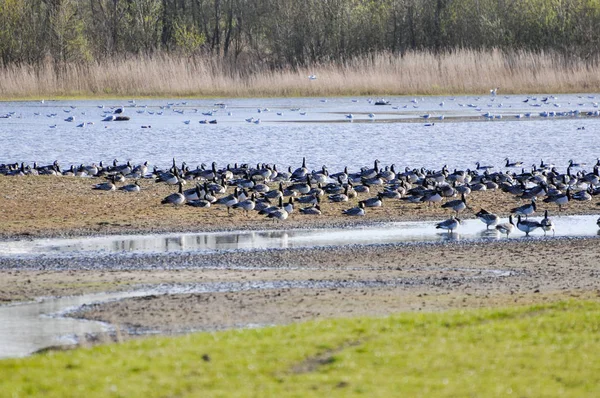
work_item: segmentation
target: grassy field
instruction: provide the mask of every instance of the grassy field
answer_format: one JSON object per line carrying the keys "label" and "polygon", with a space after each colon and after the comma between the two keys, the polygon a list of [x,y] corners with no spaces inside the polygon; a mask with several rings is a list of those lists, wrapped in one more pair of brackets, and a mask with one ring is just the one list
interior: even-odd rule
{"label": "grassy field", "polygon": [[[185,97],[271,97],[369,95],[377,96],[404,95],[489,94],[491,88],[499,87],[498,94],[511,94],[594,92],[600,91],[600,72],[597,66],[576,59],[566,60],[554,54],[523,52],[503,53],[497,50],[483,51],[457,50],[439,55],[428,52],[409,52],[402,56],[388,53],[382,53],[351,59],[343,64],[335,63],[303,67],[296,70],[267,70],[248,73],[228,73],[224,71],[237,69],[217,58],[197,57],[193,58],[162,55],[107,59],[96,63],[63,65],[59,69],[51,62],[34,66],[23,65],[0,68],[0,99],[98,98]],[[314,74],[317,80],[307,79]]]}
{"label": "grassy field", "polygon": [[42,396],[46,397],[107,396],[119,397],[240,396],[345,396],[388,397],[392,396],[463,397],[467,396],[566,397],[600,397],[600,302],[568,302],[539,306],[424,314],[406,313],[387,318],[330,320],[259,329],[194,334],[175,338],[147,338],[114,345],[107,345],[64,352],[51,352],[27,358],[0,361],[0,397]]}

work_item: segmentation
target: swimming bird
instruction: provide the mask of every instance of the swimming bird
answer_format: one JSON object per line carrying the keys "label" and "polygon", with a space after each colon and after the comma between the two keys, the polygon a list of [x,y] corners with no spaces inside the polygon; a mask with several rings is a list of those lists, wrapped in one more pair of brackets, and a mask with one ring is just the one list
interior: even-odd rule
{"label": "swimming bird", "polygon": [[449,235],[450,234],[460,226],[461,220],[453,216],[451,218],[444,221],[436,224],[436,229],[443,229],[448,230]]}
{"label": "swimming bird", "polygon": [[538,228],[542,228],[542,224],[540,222],[528,220],[524,220],[524,222],[521,218],[521,215],[518,216],[517,227],[518,229],[526,233],[526,237],[530,235],[528,234]]}
{"label": "swimming bird", "polygon": [[485,225],[486,223],[486,229],[489,229],[490,226],[494,226],[498,223],[499,219],[499,217],[495,214],[489,212],[484,209],[481,209],[476,215]]}
{"label": "swimming bird", "polygon": [[182,182],[179,182],[179,191],[175,193],[173,193],[164,198],[161,202],[161,204],[171,204],[177,206],[182,204],[185,203],[185,197],[183,194],[183,186]]}
{"label": "swimming bird", "polygon": [[511,162],[510,163],[508,158],[505,158],[506,163],[505,166],[506,168],[521,167],[523,166],[523,162],[521,161]]}
{"label": "swimming bird", "polygon": [[509,222],[507,223],[500,224],[496,226],[496,230],[500,231],[501,233],[506,234],[508,239],[509,234],[512,233],[515,227],[512,216],[511,214],[509,217]]}
{"label": "swimming bird", "polygon": [[540,221],[541,227],[544,231],[544,235],[546,235],[547,231],[552,231],[554,237],[555,233],[555,229],[554,224],[552,220],[548,218],[548,211],[546,210],[545,209],[544,218]]}
{"label": "swimming bird", "polygon": [[488,165],[481,165],[480,162],[476,162],[476,169],[479,170],[489,170],[493,168],[494,168],[494,166]]}
{"label": "swimming bird", "polygon": [[355,207],[348,209],[342,211],[342,214],[350,216],[364,216],[365,214],[365,205],[363,202],[359,202],[358,207]]}

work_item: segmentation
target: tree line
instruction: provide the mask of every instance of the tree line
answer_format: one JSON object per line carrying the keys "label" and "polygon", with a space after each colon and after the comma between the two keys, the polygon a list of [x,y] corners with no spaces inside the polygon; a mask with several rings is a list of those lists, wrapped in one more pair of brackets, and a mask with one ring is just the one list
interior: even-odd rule
{"label": "tree line", "polygon": [[402,55],[408,51],[448,52],[457,49],[487,50],[492,49],[555,52],[566,59],[573,58],[597,61],[600,48],[600,1],[594,0],[0,0],[0,63],[4,66],[33,65],[50,60],[58,65],[65,63],[87,63],[114,57],[122,58],[144,55],[210,56],[228,60],[233,72],[254,67],[277,69],[333,62],[342,63],[354,58],[384,51]]}

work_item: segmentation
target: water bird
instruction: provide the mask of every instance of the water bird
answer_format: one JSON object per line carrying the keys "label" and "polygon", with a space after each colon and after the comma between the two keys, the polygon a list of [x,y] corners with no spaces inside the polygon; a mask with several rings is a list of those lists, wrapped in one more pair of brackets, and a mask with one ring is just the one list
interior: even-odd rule
{"label": "water bird", "polygon": [[496,88],[490,89],[490,95],[492,96],[496,96],[497,94],[497,90],[499,89],[497,86]]}
{"label": "water bird", "polygon": [[189,125],[191,121],[190,120],[186,120],[185,119],[184,124]]}
{"label": "water bird", "polygon": [[311,80],[316,80],[317,78],[318,77],[314,74],[312,74],[308,76],[308,79]]}
{"label": "water bird", "polygon": [[507,235],[507,238],[511,232],[512,233],[515,227],[512,215],[510,215],[509,218],[509,222],[507,223],[500,224],[496,226],[496,230],[497,230],[502,233]]}
{"label": "water bird", "polygon": [[486,223],[486,229],[489,229],[490,226],[494,226],[498,224],[499,218],[497,215],[489,212],[484,209],[481,209],[476,215],[485,225]]}
{"label": "water bird", "polygon": [[535,199],[532,199],[531,203],[527,204],[511,209],[511,213],[517,214],[519,216],[523,215],[527,217],[535,212],[537,208],[536,204]]}
{"label": "water bird", "polygon": [[118,189],[127,192],[138,192],[142,189],[141,188],[138,181],[136,181],[132,184],[129,184],[121,187]]}
{"label": "water bird", "polygon": [[523,220],[521,219],[521,215],[518,216],[517,227],[518,229],[526,233],[526,237],[530,235],[528,234],[538,228],[541,228],[542,226],[540,222],[529,220]]}
{"label": "water bird", "polygon": [[550,219],[548,217],[548,210],[546,210],[545,209],[544,218],[540,221],[541,227],[544,231],[544,235],[546,235],[547,231],[552,231],[554,237],[555,233],[555,229],[554,222]]}
{"label": "water bird", "polygon": [[161,202],[161,204],[171,204],[177,206],[182,204],[186,201],[185,197],[183,193],[183,183],[180,181],[178,185],[179,187],[179,191],[175,193],[173,193],[164,198]]}
{"label": "water bird", "polygon": [[321,209],[319,204],[315,204],[315,205],[303,208],[300,208],[299,211],[301,214],[316,215],[321,215],[322,213]]}
{"label": "water bird", "polygon": [[461,220],[453,216],[451,218],[444,221],[436,224],[436,229],[443,229],[447,230],[449,234],[453,233],[459,226],[461,222]]}
{"label": "water bird", "polygon": [[453,200],[443,204],[441,208],[449,208],[456,212],[457,216],[459,212],[463,210],[467,207],[465,195],[463,193],[460,200]]}
{"label": "water bird", "polygon": [[491,169],[495,167],[494,166],[488,165],[481,165],[480,162],[476,162],[476,169],[479,170],[484,170],[486,171]]}
{"label": "water bird", "polygon": [[355,117],[354,116],[351,112],[350,114],[346,114],[345,117],[347,119],[351,120]]}
{"label": "water bird", "polygon": [[523,162],[522,161],[510,162],[508,158],[505,158],[506,163],[505,166],[507,168],[521,167],[523,166]]}
{"label": "water bird", "polygon": [[562,206],[568,204],[571,194],[570,188],[567,188],[567,191],[564,193],[560,193],[553,196],[550,196],[544,199],[545,204],[546,203],[554,203],[558,205],[559,207],[559,211],[562,211]]}
{"label": "water bird", "polygon": [[365,205],[363,202],[359,202],[358,206],[348,209],[342,211],[342,214],[350,216],[364,216],[365,214]]}
{"label": "water bird", "polygon": [[72,122],[76,119],[72,116],[70,116],[65,119],[63,120],[67,122]]}

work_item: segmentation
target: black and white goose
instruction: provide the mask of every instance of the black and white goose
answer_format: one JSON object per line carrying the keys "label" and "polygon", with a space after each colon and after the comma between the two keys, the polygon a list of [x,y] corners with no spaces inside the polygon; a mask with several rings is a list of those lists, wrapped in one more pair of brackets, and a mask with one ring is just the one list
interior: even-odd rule
{"label": "black and white goose", "polygon": [[566,192],[545,198],[544,201],[546,203],[554,203],[558,205],[559,209],[559,211],[562,211],[562,206],[566,205],[569,201],[571,196],[570,188],[568,188]]}
{"label": "black and white goose", "polygon": [[275,210],[268,213],[266,217],[279,221],[283,221],[287,219],[289,214],[285,209],[283,205],[283,201],[282,198],[279,198],[279,206]]}
{"label": "black and white goose", "polygon": [[118,189],[127,192],[138,192],[142,189],[141,188],[138,181],[136,180],[133,184],[129,184],[121,187]]}
{"label": "black and white goose", "polygon": [[453,200],[443,204],[441,208],[447,208],[451,209],[456,212],[457,217],[458,213],[463,210],[467,207],[465,195],[463,193],[460,200]]}
{"label": "black and white goose", "polygon": [[555,227],[554,222],[550,219],[548,217],[548,211],[546,210],[545,209],[544,218],[540,221],[541,227],[544,231],[545,236],[548,231],[552,231],[554,237],[555,233]]}
{"label": "black and white goose", "polygon": [[342,211],[342,214],[350,216],[364,216],[365,214],[365,206],[363,202],[359,202],[358,206],[348,209]]}
{"label": "black and white goose", "polygon": [[517,207],[511,209],[511,213],[513,213],[519,216],[523,216],[527,217],[535,212],[537,208],[535,200],[532,200],[531,203]]}
{"label": "black and white goose", "polygon": [[248,217],[250,211],[254,210],[256,203],[256,197],[254,193],[252,193],[251,197],[248,199],[239,202],[232,205],[231,207],[234,209],[238,209],[238,208],[243,210],[246,212],[246,216]]}
{"label": "black and white goose", "polygon": [[173,193],[164,198],[161,202],[163,204],[170,204],[175,205],[177,206],[182,204],[185,203],[185,197],[183,193],[183,186],[182,182],[179,182],[179,191],[175,193]]}
{"label": "black and white goose", "polygon": [[457,218],[453,216],[451,218],[436,224],[436,229],[443,229],[447,230],[450,234],[454,232],[459,226],[461,222],[462,221],[458,218]]}
{"label": "black and white goose", "polygon": [[542,227],[541,223],[537,221],[527,220],[523,220],[521,219],[521,215],[518,216],[517,227],[518,229],[526,233],[526,237],[530,235],[528,234],[538,228]]}
{"label": "black and white goose", "polygon": [[476,215],[485,225],[486,223],[486,229],[489,229],[490,226],[494,226],[498,224],[499,218],[497,215],[489,212],[484,209],[481,209]]}

